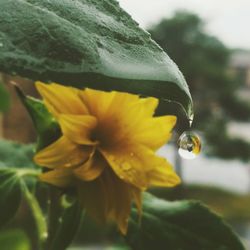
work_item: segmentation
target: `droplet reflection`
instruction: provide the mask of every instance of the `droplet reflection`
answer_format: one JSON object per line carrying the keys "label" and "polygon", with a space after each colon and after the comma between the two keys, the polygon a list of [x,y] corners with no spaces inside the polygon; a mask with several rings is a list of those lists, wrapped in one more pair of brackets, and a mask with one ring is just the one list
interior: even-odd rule
{"label": "droplet reflection", "polygon": [[185,159],[193,159],[197,157],[201,150],[201,142],[199,137],[194,133],[190,131],[186,131],[182,133],[178,141],[178,148],[179,146],[178,152],[181,157]]}

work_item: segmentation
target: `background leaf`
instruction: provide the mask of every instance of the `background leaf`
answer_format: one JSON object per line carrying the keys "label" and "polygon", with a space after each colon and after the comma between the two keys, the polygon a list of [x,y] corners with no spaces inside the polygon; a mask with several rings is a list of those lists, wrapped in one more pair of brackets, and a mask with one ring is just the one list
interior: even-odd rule
{"label": "background leaf", "polygon": [[15,230],[11,230],[3,232],[1,232],[0,237],[0,242],[1,250],[31,250],[31,246],[29,240],[27,236],[22,230],[17,229]]}
{"label": "background leaf", "polygon": [[113,0],[79,0],[75,1],[67,0],[32,0],[28,1],[2,0],[0,4],[0,70],[10,74],[15,73],[35,80],[52,81],[79,87],[87,86],[93,88],[105,90],[116,90],[142,94],[180,103],[190,118],[193,113],[192,102],[186,81],[176,65],[160,47],[151,39],[149,34],[140,28],[125,11],[121,9],[117,1]]}
{"label": "background leaf", "polygon": [[144,198],[143,216],[140,224],[138,222],[136,209],[133,209],[127,237],[127,242],[131,245],[133,250],[149,250],[156,249],[162,250],[166,249],[171,250],[192,250],[196,249],[203,250],[244,250],[243,246],[237,237],[232,231],[230,227],[224,223],[222,219],[213,213],[206,207],[195,201],[184,201],[170,202],[159,199],[151,195],[147,194]]}

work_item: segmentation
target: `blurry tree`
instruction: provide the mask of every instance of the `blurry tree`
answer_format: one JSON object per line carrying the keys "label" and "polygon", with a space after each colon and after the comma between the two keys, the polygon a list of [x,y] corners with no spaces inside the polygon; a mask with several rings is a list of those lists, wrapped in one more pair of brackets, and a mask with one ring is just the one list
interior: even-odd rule
{"label": "blurry tree", "polygon": [[10,97],[8,92],[5,88],[4,84],[0,82],[0,112],[4,112],[7,111],[10,105]]}
{"label": "blurry tree", "polygon": [[[172,18],[165,19],[149,30],[152,36],[177,64],[184,75],[190,87],[195,107],[195,118],[193,128],[201,131],[207,143],[209,154],[224,158],[235,158],[244,161],[248,161],[250,157],[250,144],[242,139],[236,138],[232,138],[227,131],[227,123],[231,120],[248,120],[250,117],[250,103],[243,102],[237,94],[237,90],[241,87],[237,80],[230,74],[228,65],[231,51],[220,41],[216,38],[206,33],[203,27],[204,23],[197,15],[187,12],[177,12]],[[181,131],[186,128],[180,128]]]}

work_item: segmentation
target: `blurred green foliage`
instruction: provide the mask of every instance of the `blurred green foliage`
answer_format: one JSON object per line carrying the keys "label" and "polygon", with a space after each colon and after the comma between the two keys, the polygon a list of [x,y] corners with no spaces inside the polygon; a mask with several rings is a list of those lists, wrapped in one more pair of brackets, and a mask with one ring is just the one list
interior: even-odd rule
{"label": "blurred green foliage", "polygon": [[18,229],[13,229],[15,230],[10,230],[3,232],[1,232],[0,237],[0,246],[1,250],[31,250],[31,246],[29,240],[27,236],[23,231]]}
{"label": "blurred green foliage", "polygon": [[21,167],[34,167],[34,164],[32,160],[34,153],[34,145],[32,144],[26,145],[6,140],[1,139],[0,142],[0,167],[16,167],[14,168]]}
{"label": "blurred green foliage", "polygon": [[6,112],[8,109],[10,105],[10,98],[9,94],[6,89],[2,83],[0,83],[0,112]]}
{"label": "blurred green foliage", "polygon": [[[231,52],[224,44],[215,37],[211,36],[205,31],[203,21],[197,15],[187,12],[177,12],[173,17],[163,20],[149,30],[152,36],[177,64],[184,75],[190,87],[194,103],[195,117],[193,128],[200,130],[203,134],[209,146],[208,153],[225,158],[238,158],[244,161],[250,160],[250,148],[249,144],[241,139],[232,139],[227,130],[227,125],[230,120],[241,120],[246,121],[250,119],[250,103],[241,100],[236,92],[242,87],[236,77],[229,73],[229,64]],[[181,130],[185,130],[183,123],[179,123]]]}

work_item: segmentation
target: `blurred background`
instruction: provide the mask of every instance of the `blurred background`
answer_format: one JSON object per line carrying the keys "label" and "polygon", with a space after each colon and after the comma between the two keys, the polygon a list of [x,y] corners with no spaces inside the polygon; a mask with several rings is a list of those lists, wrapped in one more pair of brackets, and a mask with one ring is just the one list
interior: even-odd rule
{"label": "blurred background", "polygon": [[[176,141],[159,150],[159,154],[167,158],[176,168],[183,181],[183,185],[175,190],[152,190],[157,196],[168,199],[197,199],[202,201],[216,212],[223,216],[239,234],[248,248],[250,249],[250,97],[250,34],[246,28],[250,20],[250,2],[246,0],[230,1],[222,0],[218,1],[178,0],[157,0],[153,1],[137,0],[119,0],[122,7],[138,22],[140,26],[147,30],[157,42],[177,64],[187,80],[195,104],[195,117],[192,129],[202,138],[202,153],[195,160],[185,160],[180,158],[177,152]],[[32,83],[28,80],[1,74],[0,83],[0,96],[4,112],[0,117],[0,137],[2,138],[0,146],[0,157],[8,147],[3,139],[24,143],[31,143],[35,141],[35,132],[28,116],[9,83],[13,81],[20,83],[25,92],[36,97],[37,95]],[[97,236],[105,241],[108,232],[97,228]],[[93,244],[97,239],[89,235],[89,241],[85,244]],[[11,151],[14,144],[8,144]],[[185,129],[180,126],[179,132]],[[7,91],[10,96],[5,96]]]}

